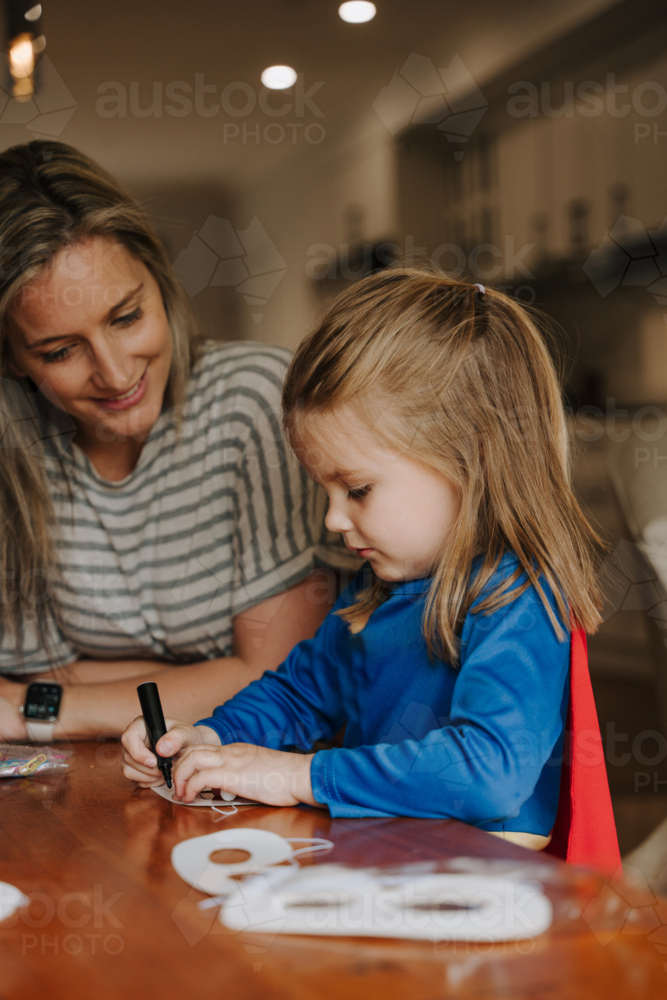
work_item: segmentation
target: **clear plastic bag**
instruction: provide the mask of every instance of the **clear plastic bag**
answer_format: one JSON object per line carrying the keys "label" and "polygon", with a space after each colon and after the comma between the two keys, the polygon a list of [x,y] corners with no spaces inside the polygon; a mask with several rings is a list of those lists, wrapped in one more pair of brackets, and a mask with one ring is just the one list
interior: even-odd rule
{"label": "clear plastic bag", "polygon": [[0,778],[15,777],[28,777],[36,775],[64,773],[70,767],[70,759],[73,755],[71,751],[64,750],[46,745],[38,747],[12,744],[1,744],[0,749]]}
{"label": "clear plastic bag", "polygon": [[[527,940],[546,932],[560,936],[592,932],[602,945],[619,934],[649,934],[656,929],[656,897],[623,881],[620,870],[611,878],[593,870],[532,858],[527,863],[520,860],[467,857],[455,857],[432,861],[377,866],[353,867],[333,862],[302,867],[270,866],[230,881],[231,891],[198,904],[202,909],[220,903],[219,920],[230,929],[253,934],[347,935],[431,940],[445,948],[448,942],[464,941],[485,943]],[[208,869],[222,867],[208,860]],[[241,835],[244,828],[235,828],[235,834]]]}

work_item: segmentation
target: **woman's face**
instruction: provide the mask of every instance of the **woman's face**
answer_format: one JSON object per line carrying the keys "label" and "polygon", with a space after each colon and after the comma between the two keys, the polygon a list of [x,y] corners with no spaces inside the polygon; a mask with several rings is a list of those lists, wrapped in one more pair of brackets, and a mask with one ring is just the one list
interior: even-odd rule
{"label": "woman's face", "polygon": [[171,364],[172,338],[159,287],[145,265],[113,240],[97,237],[59,252],[42,274],[23,289],[10,313],[8,328],[14,373],[29,377],[44,395],[72,417],[78,429],[77,439],[82,446],[101,447],[115,440],[146,437],[160,413]]}

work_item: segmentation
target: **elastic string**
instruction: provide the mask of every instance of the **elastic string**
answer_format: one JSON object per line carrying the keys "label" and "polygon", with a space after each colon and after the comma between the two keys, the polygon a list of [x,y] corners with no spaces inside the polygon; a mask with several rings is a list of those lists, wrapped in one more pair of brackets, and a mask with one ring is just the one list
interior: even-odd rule
{"label": "elastic string", "polygon": [[[289,837],[284,839],[291,843],[304,843],[310,845],[298,849],[292,852],[291,856],[285,860],[294,867],[299,868],[299,863],[294,860],[296,856],[306,853],[313,853],[331,850],[335,846],[333,842],[324,838],[309,838]],[[197,909],[204,910],[222,905],[227,900],[227,894],[224,894],[212,897],[197,904]],[[265,866],[258,866],[257,872],[267,868],[276,868],[280,866],[269,865]],[[233,815],[231,813],[224,813],[218,808],[214,806],[211,808],[225,816]],[[232,806],[235,812],[239,810]]]}
{"label": "elastic string", "polygon": [[313,853],[330,850],[335,846],[332,841],[322,838],[304,838],[290,837],[285,839],[291,843],[308,843],[312,846],[300,848],[293,852],[290,860],[301,854],[308,853]]}
{"label": "elastic string", "polygon": [[237,813],[238,811],[237,807],[233,805],[230,806],[231,811],[225,811],[214,805],[210,808],[215,812],[220,815],[213,821],[217,823],[222,819],[230,817]]}

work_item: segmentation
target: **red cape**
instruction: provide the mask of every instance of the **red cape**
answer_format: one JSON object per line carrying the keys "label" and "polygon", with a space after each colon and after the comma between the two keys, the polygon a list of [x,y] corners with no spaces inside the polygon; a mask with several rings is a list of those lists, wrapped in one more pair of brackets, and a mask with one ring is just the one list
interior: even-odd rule
{"label": "red cape", "polygon": [[558,809],[550,843],[544,851],[574,864],[591,866],[612,874],[620,867],[621,861],[606,771],[604,753],[588,667],[586,636],[582,629],[572,632],[570,651],[570,697]]}

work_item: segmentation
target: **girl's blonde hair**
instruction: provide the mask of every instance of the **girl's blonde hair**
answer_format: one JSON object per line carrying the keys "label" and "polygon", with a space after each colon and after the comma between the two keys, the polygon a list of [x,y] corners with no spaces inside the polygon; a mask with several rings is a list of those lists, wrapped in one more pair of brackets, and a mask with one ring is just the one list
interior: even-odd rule
{"label": "girl's blonde hair", "polygon": [[[283,396],[284,427],[293,442],[311,415],[350,405],[364,418],[383,446],[402,453],[445,475],[457,490],[460,511],[432,577],[425,614],[425,632],[430,652],[458,662],[458,635],[467,611],[487,586],[505,553],[515,553],[520,566],[483,598],[475,610],[489,612],[508,604],[532,585],[536,588],[559,638],[576,625],[593,632],[600,621],[594,546],[598,540],[573,495],[568,469],[568,436],[558,379],[546,344],[526,310],[506,294],[449,279],[444,274],[398,267],[359,280],[336,298],[318,327],[298,348],[288,373]],[[339,612],[356,632],[387,596],[387,586],[375,576],[353,605]],[[551,589],[557,608],[555,615],[545,589]],[[524,572],[527,579],[515,586]]]}
{"label": "girl's blonde hair", "polygon": [[22,653],[24,624],[32,618],[40,641],[48,647],[49,621],[58,615],[53,585],[57,572],[54,512],[45,477],[42,449],[34,422],[45,402],[30,384],[12,375],[7,316],[22,289],[45,270],[59,251],[94,237],[104,237],[121,245],[148,268],[160,288],[172,335],[173,354],[164,405],[177,407],[183,403],[196,348],[194,321],[185,294],[171,267],[165,251],[144,211],[111,175],[78,150],[59,142],[38,140],[11,148],[0,155],[0,599],[2,603],[2,632],[14,638],[18,657]]}

